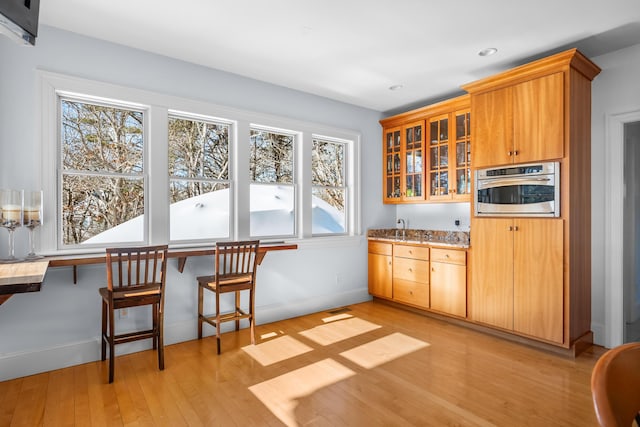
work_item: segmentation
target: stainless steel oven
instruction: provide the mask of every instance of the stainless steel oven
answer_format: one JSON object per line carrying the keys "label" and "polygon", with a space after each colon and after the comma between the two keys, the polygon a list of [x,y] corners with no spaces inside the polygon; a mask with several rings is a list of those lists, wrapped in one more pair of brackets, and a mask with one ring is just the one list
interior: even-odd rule
{"label": "stainless steel oven", "polygon": [[560,216],[560,162],[543,162],[477,170],[475,176],[474,209],[476,216],[517,216],[556,217]]}

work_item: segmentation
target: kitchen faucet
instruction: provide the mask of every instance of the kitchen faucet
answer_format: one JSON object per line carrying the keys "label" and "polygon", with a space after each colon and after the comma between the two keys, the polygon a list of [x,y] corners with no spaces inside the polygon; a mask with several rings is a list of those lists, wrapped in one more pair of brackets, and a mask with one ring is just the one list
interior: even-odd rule
{"label": "kitchen faucet", "polygon": [[[397,221],[397,224],[402,224],[402,240],[404,241],[406,238],[406,227],[405,220],[401,218],[400,217]],[[396,229],[396,240],[398,237],[398,229]]]}

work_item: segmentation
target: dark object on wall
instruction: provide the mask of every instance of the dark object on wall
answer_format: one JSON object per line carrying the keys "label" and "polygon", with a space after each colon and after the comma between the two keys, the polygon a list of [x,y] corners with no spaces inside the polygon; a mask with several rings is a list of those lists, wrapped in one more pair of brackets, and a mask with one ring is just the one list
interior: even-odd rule
{"label": "dark object on wall", "polygon": [[40,0],[0,0],[0,32],[15,41],[25,45],[35,45],[38,30],[39,8]]}

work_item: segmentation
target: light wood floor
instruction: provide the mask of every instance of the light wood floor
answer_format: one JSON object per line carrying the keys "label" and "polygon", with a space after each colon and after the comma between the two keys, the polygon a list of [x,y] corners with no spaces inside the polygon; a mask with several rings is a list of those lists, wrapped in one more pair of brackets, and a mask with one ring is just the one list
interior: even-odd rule
{"label": "light wood floor", "polygon": [[590,374],[595,361],[605,350],[594,346],[574,360],[530,348],[375,302],[352,305],[343,311],[320,313],[257,327],[257,346],[249,346],[248,330],[222,335],[222,356],[215,355],[215,337],[165,347],[166,369],[158,372],[155,352],[147,351],[116,358],[115,383],[107,384],[108,362],[95,362],[0,383],[0,426],[155,426],[296,426],[593,426],[597,425],[590,394]]}

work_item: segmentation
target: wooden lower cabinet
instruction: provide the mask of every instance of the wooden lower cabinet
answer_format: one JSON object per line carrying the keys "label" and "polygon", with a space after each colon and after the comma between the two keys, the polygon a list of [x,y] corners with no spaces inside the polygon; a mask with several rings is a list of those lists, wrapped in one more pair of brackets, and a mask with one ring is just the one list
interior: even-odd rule
{"label": "wooden lower cabinet", "polygon": [[393,297],[392,282],[392,244],[383,242],[369,241],[368,246],[368,286],[370,295],[391,299]]}
{"label": "wooden lower cabinet", "polygon": [[467,273],[466,266],[466,251],[435,248],[431,248],[431,263],[430,280],[431,294],[430,309],[460,317],[466,317],[466,302],[467,296],[466,283],[467,285],[466,277]]}
{"label": "wooden lower cabinet", "polygon": [[472,243],[471,262],[473,274],[470,299],[471,303],[471,320],[552,342],[562,344],[564,339],[563,232],[563,219],[518,219],[472,218]]}
{"label": "wooden lower cabinet", "polygon": [[368,257],[369,263],[369,293],[374,296],[421,308],[464,318],[467,311],[466,249],[453,249],[431,248],[425,245],[416,245],[401,243],[389,243],[370,240]]}
{"label": "wooden lower cabinet", "polygon": [[430,301],[429,294],[429,247],[423,247],[399,244],[395,244],[393,250],[393,300],[423,308],[429,308]]}

